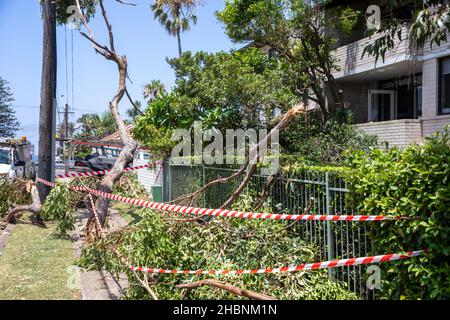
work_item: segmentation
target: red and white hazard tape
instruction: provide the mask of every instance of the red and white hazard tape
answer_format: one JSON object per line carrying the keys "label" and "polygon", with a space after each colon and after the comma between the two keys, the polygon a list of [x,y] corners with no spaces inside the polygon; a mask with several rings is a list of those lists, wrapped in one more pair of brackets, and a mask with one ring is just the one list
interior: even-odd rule
{"label": "red and white hazard tape", "polygon": [[292,214],[280,214],[260,213],[244,212],[221,209],[217,209],[199,208],[183,206],[172,204],[161,203],[125,197],[87,188],[86,189],[87,192],[113,200],[151,209],[162,211],[168,211],[186,214],[192,214],[202,216],[231,217],[235,218],[252,219],[288,220],[300,221],[301,220],[332,221],[372,221],[395,220],[405,219],[402,217],[381,216],[355,215],[316,215],[302,214],[298,215]]}
{"label": "red and white hazard tape", "polygon": [[[244,212],[221,209],[217,209],[199,208],[175,205],[131,198],[104,192],[85,187],[71,187],[72,190],[85,191],[108,199],[151,209],[162,211],[168,211],[185,214],[191,214],[201,216],[230,217],[234,218],[251,219],[287,220],[294,221],[363,221],[377,221],[394,220],[411,219],[408,217],[399,217],[376,215],[318,215],[302,214],[298,215],[292,214],[278,214],[262,213]],[[39,178],[36,180],[50,186],[54,186],[55,184]]]}
{"label": "red and white hazard tape", "polygon": [[[36,180],[36,182],[41,183],[50,187],[55,187],[56,185],[56,183],[52,182],[50,182],[41,178],[37,177]],[[82,191],[87,192],[87,188],[82,186],[71,186],[69,187],[71,190],[78,191]]]}
{"label": "red and white hazard tape", "polygon": [[[103,175],[104,175],[112,170],[99,170],[101,171],[83,172],[72,173],[61,175],[57,175],[56,177],[57,179],[61,179],[79,177],[89,177]],[[150,168],[155,168],[156,166],[161,164],[161,162],[154,162],[145,165],[141,165],[133,167],[129,167],[124,169],[123,172],[127,172],[141,169]]]}
{"label": "red and white hazard tape", "polygon": [[54,187],[56,184],[52,182],[50,182],[46,180],[42,179],[38,177],[36,178],[36,182],[37,182],[41,183],[50,187]]}
{"label": "red and white hazard tape", "polygon": [[106,237],[106,234],[101,225],[98,213],[96,209],[94,201],[92,196],[89,192],[88,195],[91,207],[91,211],[93,212],[94,219],[98,230],[102,239]]}
{"label": "red and white hazard tape", "polygon": [[[186,207],[129,198],[111,194],[81,186],[69,187],[73,190],[88,192],[92,209],[94,214],[95,221],[99,228],[102,238],[106,236],[100,224],[100,223],[91,194],[95,194],[110,199],[152,209],[195,214],[228,217],[263,219],[290,220],[308,220],[331,221],[376,221],[385,220],[402,219],[402,217],[372,216],[367,216],[335,215],[288,215],[253,213],[249,213],[217,209],[211,209]],[[378,263],[407,259],[413,257],[425,254],[427,250],[421,250],[402,253],[343,259],[322,262],[310,263],[287,267],[240,270],[176,270],[129,266],[130,270],[149,273],[162,274],[194,274],[199,275],[206,274],[210,275],[245,274],[282,273],[313,270]],[[37,177],[36,181],[52,187],[56,184]]]}
{"label": "red and white hazard tape", "polygon": [[295,272],[302,271],[315,270],[328,268],[352,266],[385,262],[406,259],[424,254],[424,250],[416,251],[394,254],[389,254],[374,256],[335,260],[322,262],[310,263],[293,266],[278,268],[268,268],[248,270],[170,270],[142,267],[130,267],[130,270],[149,273],[168,274],[173,274],[220,275],[225,275],[229,274],[233,275],[240,274],[252,274],[275,273]]}

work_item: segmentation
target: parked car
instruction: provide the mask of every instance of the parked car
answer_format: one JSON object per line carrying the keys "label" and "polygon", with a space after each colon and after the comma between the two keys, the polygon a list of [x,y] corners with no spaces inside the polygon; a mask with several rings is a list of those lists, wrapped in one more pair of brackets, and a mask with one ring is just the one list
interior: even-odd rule
{"label": "parked car", "polygon": [[106,170],[110,170],[113,166],[117,158],[113,157],[107,157],[101,156],[97,153],[95,153],[83,159],[76,159],[74,163],[75,167],[81,167],[88,168],[94,171]]}
{"label": "parked car", "polygon": [[65,166],[65,162],[62,160],[55,160],[55,167],[58,169],[64,168]]}

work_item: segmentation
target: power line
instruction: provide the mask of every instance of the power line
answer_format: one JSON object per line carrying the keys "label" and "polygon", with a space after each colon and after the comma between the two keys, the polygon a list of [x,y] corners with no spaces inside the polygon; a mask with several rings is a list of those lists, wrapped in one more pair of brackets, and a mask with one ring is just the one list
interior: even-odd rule
{"label": "power line", "polygon": [[72,107],[74,110],[75,106],[74,89],[74,31],[75,30],[71,29],[71,66],[72,84]]}
{"label": "power line", "polygon": [[66,96],[65,103],[68,104],[69,85],[68,84],[68,66],[67,47],[67,27],[65,24],[64,29],[64,37],[65,55],[65,74]]}

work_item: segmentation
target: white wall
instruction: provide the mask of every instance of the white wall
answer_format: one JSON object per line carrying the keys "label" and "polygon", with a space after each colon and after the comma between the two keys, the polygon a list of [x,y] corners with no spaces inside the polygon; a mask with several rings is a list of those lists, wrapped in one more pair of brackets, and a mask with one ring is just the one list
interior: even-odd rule
{"label": "white wall", "polygon": [[[148,192],[151,192],[151,186],[163,186],[163,170],[161,165],[159,165],[154,169],[142,169],[135,171],[137,172],[138,180],[144,187]],[[145,165],[152,161],[149,154],[144,152],[139,152],[138,157],[134,160],[133,165],[136,166],[141,165]]]}
{"label": "white wall", "polygon": [[[423,82],[422,87],[423,92],[422,103],[423,136],[426,137],[438,131],[443,131],[446,125],[450,125],[450,115],[438,115],[439,97],[439,57],[423,61]],[[450,49],[446,52],[450,55]]]}
{"label": "white wall", "polygon": [[433,118],[437,116],[438,96],[438,73],[438,59],[432,59],[430,60],[424,61],[423,65],[422,82],[422,119],[428,119]]}

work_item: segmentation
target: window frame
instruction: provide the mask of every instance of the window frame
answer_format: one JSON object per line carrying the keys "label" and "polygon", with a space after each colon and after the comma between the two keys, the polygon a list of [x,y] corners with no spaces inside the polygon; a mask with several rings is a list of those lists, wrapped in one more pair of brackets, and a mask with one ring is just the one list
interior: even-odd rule
{"label": "window frame", "polygon": [[[438,99],[437,114],[440,115],[450,115],[450,107],[448,108],[443,108],[442,84],[443,68],[443,61],[448,60],[450,64],[450,56],[446,56],[439,59],[438,64]],[[450,95],[448,98],[449,98],[450,101]]]}

